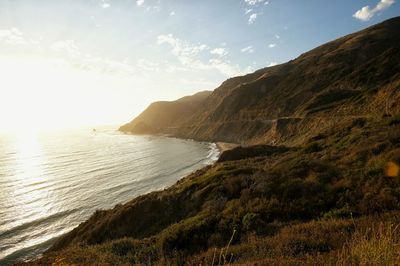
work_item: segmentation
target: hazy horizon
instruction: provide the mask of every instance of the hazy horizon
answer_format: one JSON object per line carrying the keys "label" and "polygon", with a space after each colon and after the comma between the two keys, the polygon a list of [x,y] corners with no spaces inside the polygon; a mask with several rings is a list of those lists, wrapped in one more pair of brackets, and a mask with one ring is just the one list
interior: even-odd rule
{"label": "hazy horizon", "polygon": [[172,100],[204,90],[213,90],[227,78],[248,73],[267,66],[283,63],[314,47],[399,14],[399,4],[393,0],[323,2],[314,0],[303,3],[294,3],[287,1],[246,0],[228,1],[204,1],[197,3],[181,1],[143,0],[41,1],[19,0],[0,2],[0,70],[3,76],[2,93],[0,100],[0,131],[35,131],[47,129],[68,128],[96,125],[115,125],[127,122],[146,108],[151,102],[159,100]]}

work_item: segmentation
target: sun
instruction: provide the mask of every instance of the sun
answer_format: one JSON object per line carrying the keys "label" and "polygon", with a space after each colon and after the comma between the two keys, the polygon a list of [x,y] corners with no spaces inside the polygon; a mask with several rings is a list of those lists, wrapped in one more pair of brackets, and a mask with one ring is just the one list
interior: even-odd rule
{"label": "sun", "polygon": [[[97,113],[101,109],[96,106],[99,93],[101,91],[102,79],[100,75],[96,76],[78,69],[73,68],[70,64],[58,59],[42,57],[32,57],[0,56],[0,73],[2,73],[2,81],[0,103],[0,131],[17,132],[31,132],[32,134],[39,131],[77,127],[96,123],[96,119],[103,117]],[[103,102],[106,101],[106,97],[104,97]]]}

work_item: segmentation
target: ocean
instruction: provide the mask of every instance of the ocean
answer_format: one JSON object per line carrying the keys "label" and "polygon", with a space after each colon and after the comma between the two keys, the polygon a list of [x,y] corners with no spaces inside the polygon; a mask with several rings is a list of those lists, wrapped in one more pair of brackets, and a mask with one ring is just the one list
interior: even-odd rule
{"label": "ocean", "polygon": [[107,209],[121,203],[125,203],[137,196],[153,191],[160,190],[172,185],[178,180],[194,171],[214,162],[218,158],[219,152],[215,144],[158,136],[137,136],[123,134],[113,129],[103,129],[95,131],[83,129],[70,131],[36,134],[0,135],[0,265],[35,258],[54,243],[57,237],[68,232],[85,220],[97,209]]}

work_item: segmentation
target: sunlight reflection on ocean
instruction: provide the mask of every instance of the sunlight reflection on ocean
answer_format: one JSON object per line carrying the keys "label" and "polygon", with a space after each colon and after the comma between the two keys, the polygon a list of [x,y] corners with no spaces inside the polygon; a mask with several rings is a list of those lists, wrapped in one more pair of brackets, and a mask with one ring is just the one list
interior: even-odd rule
{"label": "sunlight reflection on ocean", "polygon": [[214,144],[197,142],[164,137],[124,135],[113,130],[102,130],[95,132],[88,130],[78,130],[68,132],[36,135],[0,136],[0,264],[12,262],[18,259],[28,259],[37,256],[51,245],[57,237],[67,232],[89,217],[97,209],[108,209],[119,203],[124,203],[139,195],[170,186],[179,179],[197,169],[216,160],[219,152]]}

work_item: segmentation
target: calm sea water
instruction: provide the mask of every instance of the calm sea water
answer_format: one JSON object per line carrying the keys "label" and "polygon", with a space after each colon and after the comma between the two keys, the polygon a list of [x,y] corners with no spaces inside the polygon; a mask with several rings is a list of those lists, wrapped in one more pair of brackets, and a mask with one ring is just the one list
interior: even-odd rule
{"label": "calm sea water", "polygon": [[52,244],[57,237],[69,231],[86,219],[97,209],[108,209],[119,203],[124,203],[139,195],[168,187],[184,176],[216,160],[219,152],[214,144],[163,137],[125,135],[113,130],[102,130],[95,132],[88,130],[81,130],[68,132],[36,135],[29,134],[17,136],[0,136],[0,265],[11,263],[18,259],[30,259],[39,255]]}

